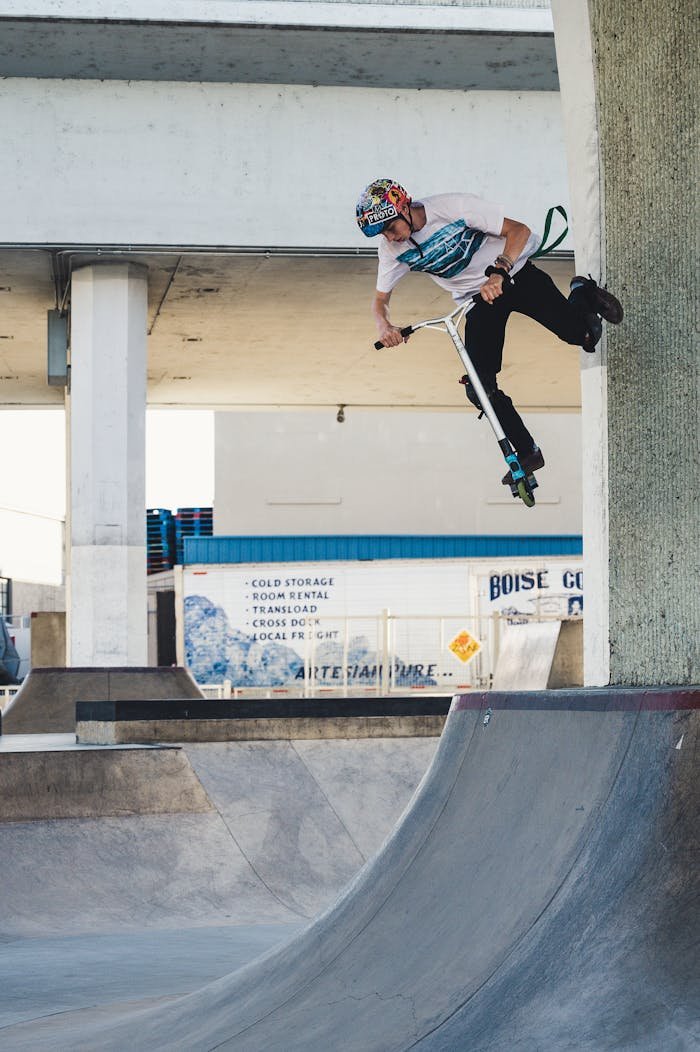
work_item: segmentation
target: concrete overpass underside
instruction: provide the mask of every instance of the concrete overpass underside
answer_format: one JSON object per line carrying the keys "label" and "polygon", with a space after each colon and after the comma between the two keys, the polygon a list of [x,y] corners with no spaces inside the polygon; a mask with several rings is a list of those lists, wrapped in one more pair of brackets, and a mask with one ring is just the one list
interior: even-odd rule
{"label": "concrete overpass underside", "polygon": [[[108,250],[62,251],[7,249],[0,251],[0,407],[63,406],[64,389],[47,385],[46,313],[61,302],[69,269],[111,258],[141,263],[148,266],[148,399],[150,406],[237,409],[304,408],[340,405],[400,409],[461,410],[468,408],[459,379],[463,369],[446,335],[421,332],[400,349],[374,351],[375,332],[369,309],[377,267],[373,256],[348,252],[279,251],[242,252],[153,251],[112,253]],[[515,402],[528,412],[580,410],[579,354],[524,317],[514,316],[509,324],[502,380]],[[443,314],[450,308],[450,298],[422,275],[411,275],[392,296],[392,317],[403,324]],[[573,272],[573,261],[566,255],[540,262],[565,292]]]}
{"label": "concrete overpass underside", "polygon": [[215,4],[191,2],[172,4],[123,2],[108,13],[103,5],[70,1],[40,15],[12,17],[9,4],[0,10],[0,75],[8,77],[30,77],[330,85],[387,88],[439,88],[451,90],[558,90],[557,66],[550,12],[536,2],[522,9],[488,10],[488,5],[396,4],[388,15],[388,6],[359,3],[257,3],[223,0]]}

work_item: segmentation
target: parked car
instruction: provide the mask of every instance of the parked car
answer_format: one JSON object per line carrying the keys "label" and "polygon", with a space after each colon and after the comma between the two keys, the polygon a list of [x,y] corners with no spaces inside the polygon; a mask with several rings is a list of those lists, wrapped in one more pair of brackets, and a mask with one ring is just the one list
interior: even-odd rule
{"label": "parked car", "polygon": [[10,636],[7,625],[3,617],[0,617],[0,686],[17,684],[20,665],[20,657]]}

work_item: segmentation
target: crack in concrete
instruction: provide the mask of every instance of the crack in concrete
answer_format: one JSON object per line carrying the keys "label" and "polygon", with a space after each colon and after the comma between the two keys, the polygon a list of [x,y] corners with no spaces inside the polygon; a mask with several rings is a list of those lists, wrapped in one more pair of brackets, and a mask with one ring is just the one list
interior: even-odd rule
{"label": "crack in concrete", "polygon": [[420,1035],[419,1031],[420,1027],[416,1014],[415,1001],[415,997],[399,993],[393,994],[389,996],[385,996],[377,991],[359,996],[348,994],[340,999],[326,1002],[327,1007],[339,1005],[349,1002],[360,1004],[366,1003],[368,999],[374,998],[383,1004],[389,1004],[392,1002],[405,1002],[408,1004],[412,1020],[413,1037],[417,1039]]}

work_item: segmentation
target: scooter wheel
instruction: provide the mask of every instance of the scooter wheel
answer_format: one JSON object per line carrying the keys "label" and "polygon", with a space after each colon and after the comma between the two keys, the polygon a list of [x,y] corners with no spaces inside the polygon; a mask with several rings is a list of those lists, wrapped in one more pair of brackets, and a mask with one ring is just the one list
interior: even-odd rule
{"label": "scooter wheel", "polygon": [[527,507],[531,507],[535,505],[535,499],[527,482],[522,478],[517,484],[517,491],[518,495]]}

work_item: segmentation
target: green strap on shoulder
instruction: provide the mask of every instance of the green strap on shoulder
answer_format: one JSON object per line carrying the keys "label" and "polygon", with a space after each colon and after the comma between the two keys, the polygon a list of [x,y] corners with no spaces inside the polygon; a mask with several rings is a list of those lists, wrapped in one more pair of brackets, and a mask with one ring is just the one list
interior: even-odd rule
{"label": "green strap on shoulder", "polygon": [[[532,259],[544,256],[551,252],[561,243],[568,233],[568,217],[566,211],[562,205],[558,205],[550,208],[546,217],[543,236],[540,244],[535,252],[530,258]],[[563,217],[565,224],[564,230],[552,244],[546,247],[545,246],[550,234],[553,217],[555,213],[559,213]]]}

